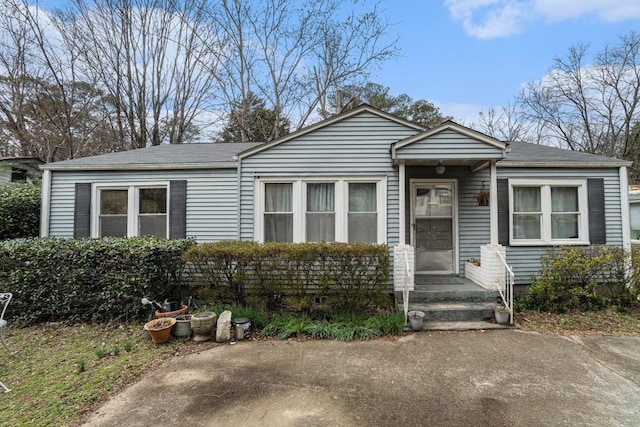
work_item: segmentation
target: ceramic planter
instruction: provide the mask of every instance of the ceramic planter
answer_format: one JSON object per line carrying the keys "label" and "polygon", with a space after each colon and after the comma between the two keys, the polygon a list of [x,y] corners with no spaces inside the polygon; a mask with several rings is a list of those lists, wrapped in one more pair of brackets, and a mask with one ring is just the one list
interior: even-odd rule
{"label": "ceramic planter", "polygon": [[144,330],[149,332],[154,343],[165,343],[169,341],[171,335],[171,331],[176,322],[176,318],[160,318],[152,320],[144,325]]}
{"label": "ceramic planter", "polygon": [[192,315],[180,315],[176,317],[176,323],[173,329],[173,335],[177,337],[184,338],[188,338],[192,335],[191,320]]}
{"label": "ceramic planter", "polygon": [[214,312],[206,312],[192,315],[191,320],[191,327],[195,335],[194,334],[193,341],[206,341],[212,338],[211,334],[216,324],[217,316]]}

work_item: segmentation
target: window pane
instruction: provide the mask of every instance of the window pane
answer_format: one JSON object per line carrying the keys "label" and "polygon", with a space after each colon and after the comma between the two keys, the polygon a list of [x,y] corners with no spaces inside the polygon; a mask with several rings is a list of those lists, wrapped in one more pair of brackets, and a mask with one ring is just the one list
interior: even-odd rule
{"label": "window pane", "polygon": [[632,232],[631,237],[633,239],[640,239],[640,203],[630,203],[630,220]]}
{"label": "window pane", "polygon": [[331,213],[307,213],[306,218],[306,242],[318,242],[320,241],[331,242],[335,241],[335,214]]}
{"label": "window pane", "polygon": [[264,240],[267,242],[293,242],[293,214],[265,214],[264,219],[265,225],[264,223],[265,233]]}
{"label": "window pane", "polygon": [[349,212],[377,212],[376,199],[376,183],[349,183]]}
{"label": "window pane", "polygon": [[264,240],[268,242],[293,242],[293,230],[292,183],[265,183]]}
{"label": "window pane", "polygon": [[127,237],[127,215],[110,215],[108,216],[100,216],[99,221],[99,237]]}
{"label": "window pane", "polygon": [[540,187],[513,187],[514,201],[514,212],[541,212],[541,206]]}
{"label": "window pane", "polygon": [[335,185],[332,183],[307,183],[307,199],[306,203],[307,207],[306,220],[306,241],[311,242],[325,241],[330,242],[335,241]]}
{"label": "window pane", "polygon": [[348,218],[348,242],[351,243],[361,242],[366,243],[377,243],[377,213],[349,213]]}
{"label": "window pane", "polygon": [[577,187],[552,187],[551,190],[552,208],[552,212],[579,212],[578,203],[578,191]]}
{"label": "window pane", "polygon": [[153,236],[161,238],[167,238],[167,229],[166,214],[159,215],[139,215],[139,236]]}
{"label": "window pane", "polygon": [[144,188],[139,190],[139,214],[153,214],[166,213],[167,203],[167,192],[166,188]]}
{"label": "window pane", "polygon": [[292,183],[265,183],[265,212],[292,212]]}
{"label": "window pane", "polygon": [[127,188],[122,190],[100,190],[100,215],[127,214],[128,198],[128,192]]}
{"label": "window pane", "polygon": [[307,212],[332,212],[335,210],[334,205],[335,205],[334,184],[332,183],[307,183]]}
{"label": "window pane", "polygon": [[513,219],[513,235],[514,239],[541,239],[541,214],[514,214]]}
{"label": "window pane", "polygon": [[579,214],[554,214],[552,217],[552,239],[576,239],[579,237],[578,230],[578,226]]}

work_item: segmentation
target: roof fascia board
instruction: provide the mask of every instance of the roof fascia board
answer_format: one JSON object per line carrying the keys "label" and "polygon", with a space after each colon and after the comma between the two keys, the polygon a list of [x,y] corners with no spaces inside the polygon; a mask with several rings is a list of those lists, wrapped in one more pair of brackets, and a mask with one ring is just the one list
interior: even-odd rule
{"label": "roof fascia board", "polygon": [[537,162],[507,161],[505,162],[498,162],[496,167],[510,167],[519,168],[523,167],[544,168],[555,168],[559,167],[568,168],[618,168],[622,166],[631,166],[633,162],[621,161],[613,163],[599,162]]}
{"label": "roof fascia board", "polygon": [[486,143],[506,151],[508,144],[490,137],[474,130],[463,126],[451,121],[446,122],[433,128],[420,133],[393,144],[393,154],[395,159],[395,151],[407,145],[409,145],[420,140],[426,139],[441,132],[448,130],[453,130],[466,136]]}
{"label": "roof fascia board", "polygon": [[237,154],[239,159],[243,159],[257,153],[268,149],[272,147],[293,139],[354,116],[363,112],[367,112],[419,131],[423,131],[427,128],[417,124],[400,118],[365,104],[314,124],[259,146],[244,151]]}
{"label": "roof fascia board", "polygon": [[209,163],[182,163],[160,164],[144,164],[96,165],[64,165],[48,164],[39,166],[41,170],[66,171],[96,170],[100,171],[105,170],[173,170],[186,169],[237,169],[237,162],[211,162]]}

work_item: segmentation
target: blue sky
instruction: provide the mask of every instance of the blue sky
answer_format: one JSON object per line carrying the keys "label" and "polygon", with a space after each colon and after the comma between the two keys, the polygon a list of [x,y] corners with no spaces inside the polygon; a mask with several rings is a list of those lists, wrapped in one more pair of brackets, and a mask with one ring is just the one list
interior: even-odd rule
{"label": "blue sky", "polygon": [[605,44],[616,43],[619,36],[634,30],[640,32],[640,0],[382,0],[381,4],[390,22],[397,23],[390,31],[398,36],[401,57],[383,64],[382,69],[372,75],[371,80],[389,86],[392,94],[406,93],[415,99],[426,99],[437,104],[443,113],[467,123],[473,120],[479,111],[490,106],[501,106],[513,99],[524,83],[539,79],[549,71],[554,57],[565,55],[571,45],[581,42],[589,43],[592,52],[600,51]]}

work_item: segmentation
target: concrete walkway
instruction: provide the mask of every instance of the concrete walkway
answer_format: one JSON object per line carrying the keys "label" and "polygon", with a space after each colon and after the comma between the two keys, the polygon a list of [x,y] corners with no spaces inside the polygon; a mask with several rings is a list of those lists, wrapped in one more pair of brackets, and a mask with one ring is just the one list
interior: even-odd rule
{"label": "concrete walkway", "polygon": [[262,341],[223,345],[199,353],[176,357],[147,375],[142,380],[108,402],[87,420],[87,426],[156,425],[222,426],[493,426],[640,426],[640,338],[616,337],[571,337],[547,336],[514,330],[492,331],[422,332],[395,339],[348,343],[333,341]]}

